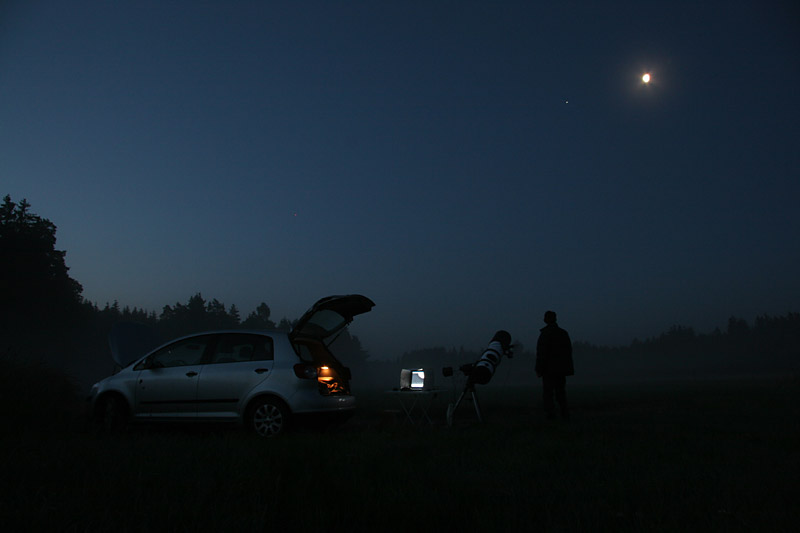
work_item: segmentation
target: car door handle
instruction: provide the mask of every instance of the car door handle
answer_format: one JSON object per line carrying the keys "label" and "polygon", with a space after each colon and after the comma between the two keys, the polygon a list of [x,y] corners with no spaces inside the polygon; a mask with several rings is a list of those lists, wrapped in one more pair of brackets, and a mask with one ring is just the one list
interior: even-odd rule
{"label": "car door handle", "polygon": [[187,372],[186,375],[188,377],[193,377],[197,375],[198,375],[198,373],[194,371],[189,371],[191,372]]}
{"label": "car door handle", "polygon": [[269,371],[269,369],[267,368],[259,368],[255,369],[255,372],[259,374],[262,374]]}

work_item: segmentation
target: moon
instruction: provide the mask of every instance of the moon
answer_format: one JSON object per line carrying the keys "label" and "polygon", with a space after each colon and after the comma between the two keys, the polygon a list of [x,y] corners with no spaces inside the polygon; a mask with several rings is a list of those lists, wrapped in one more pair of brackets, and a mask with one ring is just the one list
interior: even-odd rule
{"label": "moon", "polygon": [[646,84],[650,82],[651,80],[651,76],[649,73],[645,73],[642,77],[642,82]]}

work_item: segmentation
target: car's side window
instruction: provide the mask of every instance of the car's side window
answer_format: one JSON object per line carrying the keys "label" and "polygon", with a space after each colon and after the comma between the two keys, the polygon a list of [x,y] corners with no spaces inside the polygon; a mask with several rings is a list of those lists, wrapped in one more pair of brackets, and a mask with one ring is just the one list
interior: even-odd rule
{"label": "car's side window", "polygon": [[272,338],[261,335],[243,334],[226,334],[221,336],[214,353],[211,359],[211,363],[226,363],[265,360],[272,360],[274,355]]}
{"label": "car's side window", "polygon": [[163,348],[150,357],[150,368],[187,366],[200,364],[207,345],[209,338],[204,336],[178,341]]}

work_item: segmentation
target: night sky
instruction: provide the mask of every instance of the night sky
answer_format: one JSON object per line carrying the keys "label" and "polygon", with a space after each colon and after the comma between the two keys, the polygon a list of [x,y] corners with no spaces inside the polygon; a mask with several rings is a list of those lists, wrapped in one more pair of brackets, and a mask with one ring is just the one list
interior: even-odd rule
{"label": "night sky", "polygon": [[88,300],[160,311],[197,293],[237,306],[243,318],[264,300],[275,319],[296,318],[320,296],[361,292],[377,302],[371,313],[355,320],[352,330],[374,358],[395,357],[406,351],[434,346],[482,348],[499,327],[532,348],[545,310],[554,309],[574,340],[623,345],[683,324],[706,334],[733,315],[751,321],[758,315],[800,311],[800,103],[800,14],[792,2],[395,2],[9,1],[0,2],[0,195],[29,199],[33,211],[58,225],[57,245]]}

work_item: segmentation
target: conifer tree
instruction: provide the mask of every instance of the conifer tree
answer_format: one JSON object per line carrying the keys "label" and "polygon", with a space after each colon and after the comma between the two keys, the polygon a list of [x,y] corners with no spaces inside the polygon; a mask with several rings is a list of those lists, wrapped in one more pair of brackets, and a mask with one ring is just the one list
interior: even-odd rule
{"label": "conifer tree", "polygon": [[32,352],[31,343],[46,344],[46,338],[79,315],[82,302],[82,286],[69,276],[65,260],[66,251],[56,250],[56,226],[50,221],[31,212],[29,203],[24,199],[18,203],[13,202],[10,195],[6,195],[0,207],[0,334],[4,345],[0,349],[18,352],[23,351]]}
{"label": "conifer tree", "polygon": [[3,318],[11,319],[15,316],[29,318],[59,310],[81,303],[82,286],[69,276],[65,260],[66,251],[56,250],[56,226],[50,221],[31,212],[29,203],[24,199],[18,204],[13,202],[10,196],[6,195],[0,208],[0,272]]}

